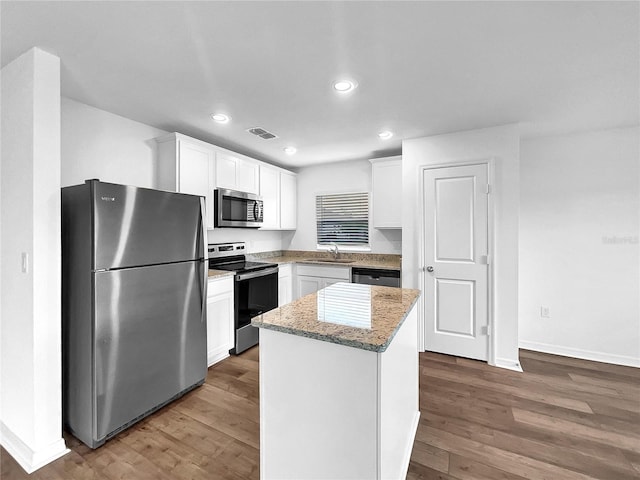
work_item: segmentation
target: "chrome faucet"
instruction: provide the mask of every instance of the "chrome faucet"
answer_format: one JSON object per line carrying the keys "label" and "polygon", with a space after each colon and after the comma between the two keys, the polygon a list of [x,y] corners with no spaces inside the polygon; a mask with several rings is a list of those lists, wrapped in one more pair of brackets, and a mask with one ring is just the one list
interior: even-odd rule
{"label": "chrome faucet", "polygon": [[339,249],[338,245],[334,242],[330,242],[329,244],[330,246],[329,251],[334,253],[334,259],[336,259],[336,261],[339,257]]}

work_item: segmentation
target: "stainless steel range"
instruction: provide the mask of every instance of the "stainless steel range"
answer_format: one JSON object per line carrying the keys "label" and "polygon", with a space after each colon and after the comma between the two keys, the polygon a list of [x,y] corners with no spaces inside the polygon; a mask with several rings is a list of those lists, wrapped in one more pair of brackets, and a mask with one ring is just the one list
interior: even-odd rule
{"label": "stainless steel range", "polygon": [[234,283],[234,348],[230,349],[230,354],[238,354],[257,344],[259,336],[259,329],[251,325],[251,318],[278,307],[278,265],[271,263],[247,261],[245,253],[247,247],[243,241],[234,243],[208,244],[209,268],[235,272]]}

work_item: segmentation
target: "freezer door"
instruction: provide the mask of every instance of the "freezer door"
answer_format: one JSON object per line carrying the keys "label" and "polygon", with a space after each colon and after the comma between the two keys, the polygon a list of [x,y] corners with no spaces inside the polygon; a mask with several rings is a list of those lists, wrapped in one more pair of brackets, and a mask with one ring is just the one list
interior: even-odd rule
{"label": "freezer door", "polygon": [[91,181],[94,210],[94,270],[110,269],[190,260],[205,257],[206,230],[203,231],[201,198],[197,196],[167,192],[122,185]]}
{"label": "freezer door", "polygon": [[193,261],[174,264],[95,273],[95,303],[94,382],[96,406],[95,410],[96,440],[104,439],[106,435],[168,400],[186,388],[203,381],[206,375],[206,313],[203,301],[206,297],[204,261]]}

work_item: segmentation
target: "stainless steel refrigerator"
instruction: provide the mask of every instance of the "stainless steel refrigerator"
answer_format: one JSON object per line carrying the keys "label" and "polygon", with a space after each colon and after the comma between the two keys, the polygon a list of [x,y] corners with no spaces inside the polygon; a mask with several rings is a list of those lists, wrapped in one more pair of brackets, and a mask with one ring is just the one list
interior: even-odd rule
{"label": "stainless steel refrigerator", "polygon": [[73,435],[92,448],[96,448],[119,432],[202,383],[206,375],[206,292],[207,276],[204,201],[201,197],[88,180],[83,184],[62,189],[62,289],[63,345],[63,414],[65,426]]}

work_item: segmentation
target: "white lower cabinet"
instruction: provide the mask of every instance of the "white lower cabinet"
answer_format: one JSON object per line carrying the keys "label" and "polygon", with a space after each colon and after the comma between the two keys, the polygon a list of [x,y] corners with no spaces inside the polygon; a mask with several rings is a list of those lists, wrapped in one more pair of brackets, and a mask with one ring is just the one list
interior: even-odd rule
{"label": "white lower cabinet", "polygon": [[233,277],[225,277],[221,278],[210,278],[208,282],[207,299],[207,364],[210,366],[229,356],[229,350],[233,347],[234,339],[233,323],[234,321],[234,281]]}
{"label": "white lower cabinet", "polygon": [[329,265],[330,266],[316,265],[307,265],[297,264],[296,281],[296,299],[311,293],[313,293],[337,282],[351,282],[351,271],[350,267]]}
{"label": "white lower cabinet", "polygon": [[291,302],[293,299],[293,265],[289,264],[279,265],[278,282],[278,295],[279,293],[278,304],[279,307]]}

